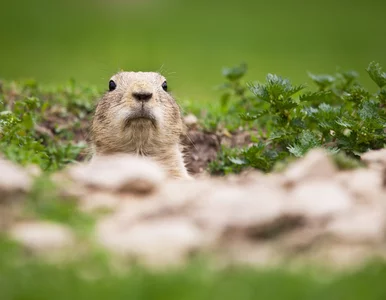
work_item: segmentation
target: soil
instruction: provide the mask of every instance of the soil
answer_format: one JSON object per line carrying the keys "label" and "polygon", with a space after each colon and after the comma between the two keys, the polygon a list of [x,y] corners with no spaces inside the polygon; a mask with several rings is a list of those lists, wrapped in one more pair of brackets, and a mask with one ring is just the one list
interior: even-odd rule
{"label": "soil", "polygon": [[206,168],[209,163],[215,159],[220,148],[221,141],[221,137],[214,133],[206,132],[195,129],[189,130],[187,135],[183,137],[183,145],[185,145],[185,155],[186,163],[188,171],[192,174],[197,174],[203,172]]}

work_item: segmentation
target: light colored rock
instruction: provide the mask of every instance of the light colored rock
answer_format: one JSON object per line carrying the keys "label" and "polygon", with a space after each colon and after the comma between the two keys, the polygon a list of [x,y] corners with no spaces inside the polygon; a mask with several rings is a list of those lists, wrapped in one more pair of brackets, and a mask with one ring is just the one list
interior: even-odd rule
{"label": "light colored rock", "polygon": [[15,192],[26,192],[31,189],[32,182],[31,178],[25,170],[21,167],[9,161],[0,158],[0,201],[2,194],[7,194]]}
{"label": "light colored rock", "polygon": [[122,227],[128,227],[143,220],[149,221],[156,217],[166,217],[170,215],[171,211],[156,199],[146,199],[144,202],[144,198],[128,198],[124,199],[120,199],[120,203],[115,212],[108,217],[112,221]]}
{"label": "light colored rock", "polygon": [[338,243],[339,242],[332,244],[327,243],[324,245],[318,246],[314,251],[310,251],[307,255],[302,254],[301,260],[305,258],[305,256],[311,260],[311,262],[317,265],[330,266],[337,270],[341,270],[354,269],[358,268],[364,265],[367,261],[373,257],[378,256],[375,251],[373,252],[369,246],[361,244],[358,245]]}
{"label": "light colored rock", "polygon": [[69,168],[67,172],[72,179],[88,186],[97,188],[103,190],[118,192],[149,193],[155,190],[165,179],[165,174],[161,168],[154,162],[143,157],[137,157],[130,155],[118,154],[109,156],[101,156],[97,157],[88,164],[77,165]]}
{"label": "light colored rock", "polygon": [[383,186],[382,177],[381,172],[373,169],[357,169],[352,171],[341,172],[336,175],[335,179],[346,189],[355,196],[358,202],[370,203],[379,202],[380,197],[385,193]]}
{"label": "light colored rock", "polygon": [[283,211],[284,198],[284,194],[279,188],[273,189],[269,187],[259,186],[241,187],[223,184],[218,186],[201,201],[197,201],[190,212],[196,222],[205,229],[210,231],[215,235],[220,235],[229,229],[238,230],[243,230],[251,228],[256,228],[267,224],[273,222],[282,215]]}
{"label": "light colored rock", "polygon": [[69,229],[63,225],[49,222],[37,222],[25,222],[14,225],[9,232],[10,237],[31,251],[39,253],[47,253],[64,249],[73,245],[74,243],[74,236],[70,229]]}
{"label": "light colored rock", "polygon": [[196,126],[198,122],[198,120],[196,116],[192,114],[189,114],[184,117],[184,122],[187,126],[191,128],[192,127]]}
{"label": "light colored rock", "polygon": [[188,181],[172,180],[168,181],[163,184],[161,189],[157,196],[157,201],[174,210],[179,209],[185,208],[201,201],[206,201],[208,195],[214,190],[221,188],[219,185],[218,180],[211,178],[201,178],[193,181]]}
{"label": "light colored rock", "polygon": [[[385,244],[386,214],[386,196],[381,169],[362,169],[338,172],[328,156],[322,150],[315,150],[282,173],[265,174],[252,170],[243,174],[217,178],[202,178],[191,181],[167,179],[161,168],[147,159],[124,155],[100,157],[88,164],[71,166],[65,171],[57,174],[54,178],[61,195],[77,196],[81,210],[88,212],[107,212],[99,217],[95,231],[96,241],[116,255],[116,260],[133,258],[152,267],[179,264],[185,261],[195,251],[204,252],[226,264],[238,263],[266,266],[283,262],[313,258],[322,263],[329,261],[341,265],[349,265],[381,251]],[[70,229],[58,224],[43,222],[14,223],[21,219],[8,204],[0,208],[0,229],[8,232],[11,237],[33,252],[47,254],[73,246],[75,239]],[[20,186],[9,180],[11,191],[28,191],[29,185]],[[20,178],[31,179],[23,169],[16,167]],[[2,195],[2,169],[4,165],[0,159],[0,200]]]}
{"label": "light colored rock", "polygon": [[284,173],[283,183],[290,186],[294,184],[299,183],[305,180],[318,179],[328,179],[332,177],[337,171],[335,166],[324,150],[320,149],[314,149],[309,151],[305,157],[291,164],[288,168]]}
{"label": "light colored rock", "polygon": [[42,174],[42,170],[41,169],[38,165],[32,164],[31,164],[26,167],[26,172],[27,170],[28,174],[34,177],[37,177],[41,175]]}
{"label": "light colored rock", "polygon": [[102,245],[114,253],[127,257],[132,257],[137,258],[140,262],[151,266],[178,265],[184,262],[192,252],[198,249],[202,243],[202,237],[201,233],[198,229],[185,219],[179,218],[161,219],[145,222],[141,222],[130,226],[117,222],[110,218],[99,224],[97,228],[97,239]]}
{"label": "light colored rock", "polygon": [[385,234],[385,215],[383,210],[376,207],[359,206],[358,206],[344,214],[336,217],[333,221],[328,224],[327,232],[335,237],[340,241],[344,241],[350,243],[365,243],[363,244],[371,243],[373,244],[380,243],[384,240]]}
{"label": "light colored rock", "polygon": [[279,249],[272,243],[251,243],[246,241],[240,240],[226,247],[222,247],[216,250],[222,258],[222,262],[225,266],[235,264],[240,265],[260,267],[266,268],[273,267],[277,265],[283,261],[283,252]]}
{"label": "light colored rock", "polygon": [[361,160],[367,165],[371,168],[379,170],[385,170],[386,168],[386,148],[382,149],[376,150],[371,150],[361,155]]}
{"label": "light colored rock", "polygon": [[289,195],[290,197],[286,203],[286,210],[289,215],[299,215],[308,218],[320,218],[332,216],[346,211],[352,207],[353,201],[348,192],[341,187],[338,183],[326,180],[315,180],[313,181],[306,181],[296,186]]}
{"label": "light colored rock", "polygon": [[117,208],[120,201],[121,196],[114,194],[105,192],[101,192],[97,191],[98,192],[89,193],[83,196],[80,202],[80,209],[85,212],[95,212],[109,210],[113,210]]}
{"label": "light colored rock", "polygon": [[280,249],[285,249],[286,255],[290,256],[299,252],[302,252],[306,250],[325,234],[324,226],[321,226],[321,223],[316,220],[305,220],[300,217],[297,221],[298,221],[297,227],[293,227],[293,230],[289,230],[283,234],[278,238],[274,239],[280,244]]}

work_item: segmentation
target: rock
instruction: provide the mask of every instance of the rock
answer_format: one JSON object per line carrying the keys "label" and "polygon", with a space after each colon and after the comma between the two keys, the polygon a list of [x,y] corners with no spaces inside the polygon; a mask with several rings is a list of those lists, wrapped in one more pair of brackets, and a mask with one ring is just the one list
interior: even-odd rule
{"label": "rock", "polygon": [[371,150],[361,155],[361,160],[369,167],[373,169],[380,170],[385,170],[386,168],[386,148],[378,150]]}
{"label": "rock", "polygon": [[184,123],[190,128],[197,126],[198,120],[196,116],[192,114],[189,114],[184,117]]}
{"label": "rock", "polygon": [[226,248],[222,247],[220,249],[216,249],[222,259],[222,264],[225,266],[239,265],[252,266],[262,268],[270,268],[279,266],[280,263],[283,262],[283,251],[281,251],[271,243],[252,243],[241,240],[228,245]]}
{"label": "rock", "polygon": [[38,165],[32,164],[31,164],[26,167],[26,172],[27,170],[28,174],[34,177],[38,177],[42,174],[42,170],[41,169]]}
{"label": "rock", "polygon": [[284,177],[283,181],[284,185],[288,186],[292,186],[305,180],[318,179],[328,179],[332,177],[337,171],[336,167],[330,159],[325,151],[320,149],[314,149],[309,151],[305,157],[291,164],[288,168],[284,173]]}
{"label": "rock", "polygon": [[149,159],[141,157],[135,157],[131,155],[118,154],[109,156],[101,156],[96,158],[88,164],[77,165],[70,167],[67,171],[71,179],[93,188],[115,192],[150,193],[157,189],[160,184],[165,180],[166,176],[162,169],[154,162]]}
{"label": "rock", "polygon": [[354,270],[359,268],[363,268],[364,264],[370,260],[371,258],[380,257],[379,253],[376,251],[372,251],[371,247],[361,244],[346,244],[337,242],[333,244],[325,243],[325,245],[318,245],[314,251],[310,251],[306,256],[302,252],[301,259],[303,260],[308,258],[308,262],[324,267],[328,266],[333,268],[333,269],[342,271],[345,270]]}
{"label": "rock", "polygon": [[213,189],[218,189],[218,180],[211,178],[199,178],[193,181],[181,181],[173,180],[166,182],[162,187],[157,197],[157,201],[161,203],[170,210],[183,209],[188,209],[199,201],[204,201],[208,198],[205,197],[210,194]]}
{"label": "rock", "polygon": [[122,256],[136,258],[142,263],[146,265],[158,267],[168,265],[178,265],[184,262],[192,252],[196,251],[200,247],[202,240],[201,232],[186,219],[178,218],[170,218],[140,222],[131,226],[126,226],[125,223],[117,222],[110,218],[98,225],[97,230],[97,239],[102,245],[111,251]]}
{"label": "rock", "polygon": [[305,181],[297,185],[292,191],[289,196],[290,197],[286,203],[286,212],[290,215],[296,215],[303,216],[310,219],[317,218],[323,218],[335,215],[346,211],[352,207],[353,201],[348,192],[342,188],[339,184],[333,181],[323,180],[314,180],[312,181]]}
{"label": "rock", "polygon": [[343,187],[356,197],[356,202],[369,203],[373,203],[378,201],[382,196],[386,196],[384,194],[382,183],[383,185],[382,179],[381,172],[373,169],[355,169],[357,170],[343,172],[339,173],[335,178]]}
{"label": "rock", "polygon": [[114,210],[117,208],[120,201],[121,200],[119,195],[111,194],[113,193],[102,192],[96,191],[98,192],[89,193],[83,196],[80,203],[80,209],[85,212],[93,212]]}
{"label": "rock", "polygon": [[19,192],[25,193],[31,189],[32,183],[31,177],[29,175],[23,168],[9,161],[0,158],[0,201],[8,195],[14,193],[21,193]]}
{"label": "rock", "polygon": [[248,231],[252,230],[257,232],[259,227],[264,227],[278,219],[283,213],[284,195],[279,188],[275,189],[262,186],[239,187],[235,185],[228,185],[222,184],[215,187],[212,192],[204,196],[201,201],[196,201],[191,209],[189,213],[200,226],[217,238],[227,232]]}
{"label": "rock", "polygon": [[151,220],[157,217],[165,217],[170,216],[170,211],[161,203],[155,199],[147,198],[145,202],[143,198],[135,198],[130,196],[125,199],[119,199],[120,203],[114,213],[107,217],[109,219],[121,226],[127,227],[139,222],[143,220]]}
{"label": "rock", "polygon": [[380,243],[384,240],[385,232],[385,216],[382,208],[361,206],[358,205],[355,209],[350,210],[346,213],[338,216],[333,221],[328,224],[327,232],[335,237],[340,241],[343,241],[349,243],[361,243],[366,244],[370,243],[375,244]]}
{"label": "rock", "polygon": [[[23,202],[24,201],[13,201],[16,200],[14,195],[12,195],[12,201],[10,201],[6,203],[0,203],[0,235],[4,232],[8,230],[17,220],[22,218],[23,212],[22,206]],[[0,200],[4,200],[4,198],[0,198]]]}
{"label": "rock", "polygon": [[69,229],[63,225],[49,222],[41,222],[35,221],[33,222],[25,222],[16,224],[10,229],[9,234],[11,238],[18,242],[23,246],[32,251],[38,253],[48,253],[70,247],[74,244],[74,236],[70,229]]}
{"label": "rock", "polygon": [[288,230],[285,234],[276,239],[280,246],[279,249],[285,249],[286,254],[287,258],[300,252],[301,253],[307,252],[315,242],[319,240],[325,233],[325,229],[322,223],[317,220],[305,220],[300,217],[298,226],[292,230]]}

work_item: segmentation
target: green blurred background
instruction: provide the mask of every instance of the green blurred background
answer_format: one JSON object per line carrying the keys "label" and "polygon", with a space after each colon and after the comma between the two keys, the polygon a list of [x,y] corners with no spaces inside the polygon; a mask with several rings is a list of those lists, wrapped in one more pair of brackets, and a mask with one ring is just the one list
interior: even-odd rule
{"label": "green blurred background", "polygon": [[84,0],[75,1],[19,0],[8,1],[0,0],[0,78],[7,79],[34,78],[45,83],[61,83],[73,78],[81,82],[106,87],[109,77],[118,70],[161,70],[168,78],[169,84],[177,98],[202,102],[213,101],[218,98],[214,87],[222,82],[221,69],[225,66],[232,66],[244,61],[249,65],[248,79],[263,81],[269,72],[288,77],[295,83],[308,82],[307,71],[318,73],[334,72],[337,67],[359,71],[363,83],[375,88],[367,78],[364,70],[370,61],[375,60],[386,66],[386,0],[358,0],[290,1],[282,0],[272,1],[252,0],[224,1],[195,0],[189,1],[167,0]]}

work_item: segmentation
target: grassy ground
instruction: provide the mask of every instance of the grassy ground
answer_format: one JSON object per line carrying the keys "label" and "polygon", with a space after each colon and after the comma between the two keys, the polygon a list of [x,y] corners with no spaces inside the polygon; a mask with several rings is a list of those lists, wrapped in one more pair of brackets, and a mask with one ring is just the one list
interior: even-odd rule
{"label": "grassy ground", "polygon": [[0,247],[0,296],[2,300],[21,299],[119,299],[172,299],[219,300],[236,299],[241,300],[264,299],[279,299],[316,300],[320,299],[359,300],[381,300],[386,298],[386,291],[384,284],[386,277],[386,265],[382,263],[371,263],[359,271],[336,274],[327,272],[318,273],[310,270],[298,271],[294,272],[282,268],[266,270],[262,269],[232,268],[220,271],[209,270],[202,262],[193,263],[185,268],[166,271],[151,272],[141,268],[135,267],[128,271],[115,276],[102,260],[95,258],[73,264],[59,266],[44,264],[33,259],[23,259],[19,248],[8,242],[1,242]]}
{"label": "grassy ground", "polygon": [[[267,76],[265,83],[251,85],[245,82],[246,67],[243,65],[225,70],[221,92],[216,100],[206,107],[199,103],[188,101],[180,101],[184,113],[193,112],[198,118],[198,127],[202,135],[206,132],[215,134],[219,137],[242,134],[248,134],[249,138],[230,149],[213,149],[219,153],[218,159],[210,165],[211,174],[219,174],[239,172],[247,167],[253,167],[267,172],[273,170],[278,164],[282,167],[294,158],[303,156],[308,150],[317,147],[324,147],[334,154],[341,153],[338,166],[355,167],[359,165],[355,161],[361,154],[371,149],[379,149],[384,147],[385,132],[386,74],[378,63],[372,62],[367,67],[368,76],[378,88],[377,93],[371,93],[367,87],[359,85],[357,72],[342,72],[329,75],[309,75],[318,90],[308,89],[303,85],[292,84],[290,80],[271,74]],[[67,163],[84,159],[87,154],[87,145],[91,118],[97,101],[104,91],[94,86],[84,85],[71,81],[64,85],[47,86],[35,81],[14,82],[6,81],[0,83],[0,142],[1,150],[7,158],[24,165],[33,163],[48,171],[60,169]],[[189,132],[190,143],[194,143]],[[207,144],[211,145],[212,141],[206,140]],[[343,156],[348,154],[353,160]],[[189,165],[189,152],[187,158]]]}

